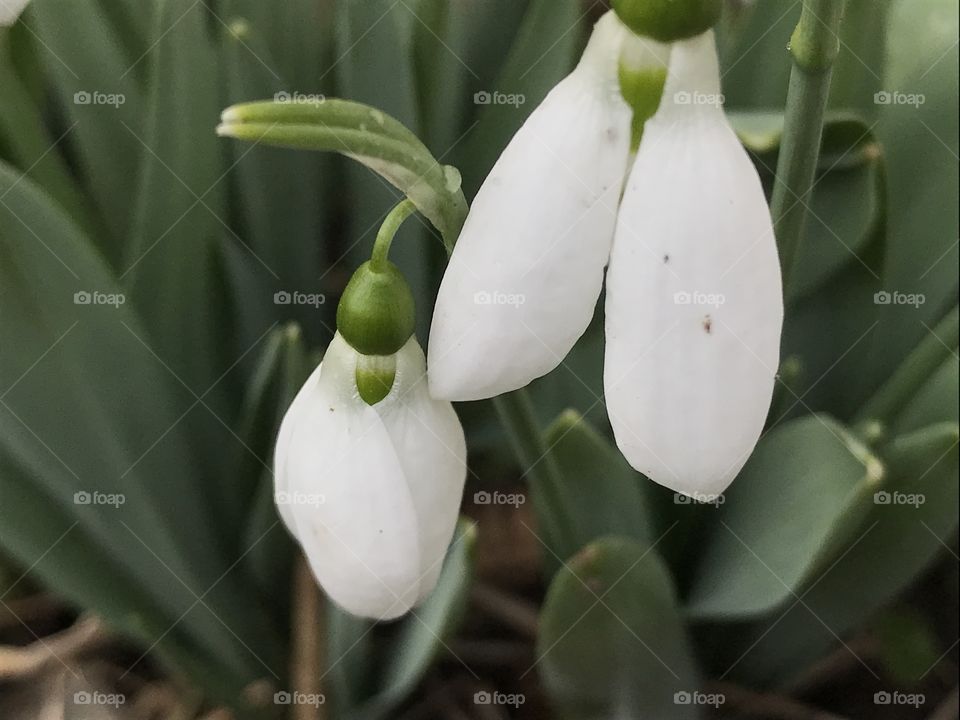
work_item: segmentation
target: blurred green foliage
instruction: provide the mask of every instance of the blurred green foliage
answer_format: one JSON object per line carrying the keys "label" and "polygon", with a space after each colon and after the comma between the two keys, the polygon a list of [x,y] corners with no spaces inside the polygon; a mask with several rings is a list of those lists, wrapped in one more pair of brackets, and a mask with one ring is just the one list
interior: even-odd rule
{"label": "blurred green foliage", "polygon": [[[191,3],[186,0],[34,0],[21,21],[0,38],[0,550],[71,601],[94,609],[214,696],[242,706],[245,688],[258,678],[285,688],[292,547],[272,504],[271,451],[281,415],[332,334],[335,303],[349,273],[367,256],[379,222],[402,195],[379,175],[342,157],[219,140],[212,131],[224,106],[277,96],[337,96],[375,106],[410,128],[441,163],[459,168],[468,202],[509,138],[555,82],[573,66],[590,18],[573,0],[402,1],[362,0]],[[627,468],[607,437],[601,394],[602,325],[594,323],[560,369],[532,386],[543,424],[568,408],[544,434],[560,465],[577,529],[543,554],[549,586],[541,620],[539,668],[548,691],[570,718],[606,717],[614,710],[666,719],[696,717],[697,708],[672,699],[708,674],[758,684],[784,682],[899,594],[933,560],[957,525],[957,6],[949,0],[850,0],[821,158],[796,285],[789,289],[782,380],[764,437],[743,473],[719,507],[683,503]],[[473,529],[462,527],[434,598],[385,635],[331,609],[329,655],[337,717],[387,717],[416,685],[459,624],[471,571]],[[731,3],[720,33],[727,107],[768,188],[772,187],[790,62],[785,47],[800,6]],[[441,238],[427,223],[409,222],[397,239],[394,258],[414,286],[422,341],[445,258]],[[479,466],[503,467],[504,442],[487,404],[460,407]],[[476,103],[483,90],[524,95],[520,107]],[[4,572],[0,600],[17,590],[17,575]],[[879,501],[877,494],[925,499],[920,505]],[[323,296],[325,302],[290,303],[293,292]]]}

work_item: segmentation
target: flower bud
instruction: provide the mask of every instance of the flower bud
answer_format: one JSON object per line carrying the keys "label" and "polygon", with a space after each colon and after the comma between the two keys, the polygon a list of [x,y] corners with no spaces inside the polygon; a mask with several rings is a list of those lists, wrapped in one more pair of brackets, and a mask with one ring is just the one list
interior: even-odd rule
{"label": "flower bud", "polygon": [[671,42],[696,36],[711,28],[718,21],[722,7],[722,0],[613,0],[613,8],[622,22],[637,34],[647,36],[663,42]]}
{"label": "flower bud", "polygon": [[399,269],[390,261],[383,261],[375,266],[369,260],[359,267],[349,282],[342,296],[337,311],[337,329],[349,345],[362,355],[375,356],[391,356],[400,350],[413,334],[415,325],[415,304],[411,289]]}

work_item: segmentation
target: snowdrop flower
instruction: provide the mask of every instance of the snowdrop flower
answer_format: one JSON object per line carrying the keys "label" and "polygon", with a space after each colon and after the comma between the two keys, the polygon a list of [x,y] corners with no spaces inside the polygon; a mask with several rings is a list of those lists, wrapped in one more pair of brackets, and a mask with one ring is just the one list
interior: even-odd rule
{"label": "snowdrop flower", "polygon": [[396,353],[396,377],[388,395],[372,407],[359,396],[355,376],[362,357],[337,333],[320,364],[300,390],[282,422],[274,457],[277,506],[289,531],[301,545],[316,578],[332,600],[355,615],[384,620],[399,617],[426,598],[438,580],[443,559],[454,532],[466,473],[466,447],[462,428],[450,403],[431,399],[427,391],[424,354],[413,337]]}
{"label": "snowdrop flower", "polygon": [[556,367],[589,325],[601,289],[616,220],[616,209],[629,157],[631,111],[620,94],[617,72],[620,49],[629,32],[610,12],[598,22],[578,67],[555,87],[512,139],[478,192],[443,279],[436,304],[429,341],[430,388],[436,396],[454,400],[475,400],[517,389]]}
{"label": "snowdrop flower", "polygon": [[[589,323],[607,262],[605,395],[618,446],[631,464],[657,482],[694,497],[721,493],[741,469],[760,435],[772,394],[783,314],[779,264],[769,212],[757,173],[724,116],[716,51],[711,30],[671,44],[668,79],[656,114],[644,124],[639,147],[621,200],[620,195],[629,160],[629,121],[615,78],[618,58],[636,58],[637,52],[623,52],[626,31],[610,13],[597,26],[578,69],[556,87],[509,144],[479,192],[441,287],[430,340],[431,386],[435,396],[456,400],[480,399],[516,389],[557,366]],[[665,32],[689,32],[688,25],[658,27]]]}
{"label": "snowdrop flower", "polygon": [[355,615],[381,620],[397,618],[424,600],[436,586],[445,554],[455,529],[466,473],[466,444],[463,430],[450,402],[432,399],[427,388],[425,356],[413,335],[414,314],[411,290],[397,268],[385,258],[395,229],[412,211],[412,204],[405,200],[390,214],[377,240],[372,259],[357,270],[346,289],[337,310],[337,331],[319,366],[302,387],[284,417],[276,443],[274,469],[277,507],[287,528],[301,546],[317,580],[334,602]]}
{"label": "snowdrop flower", "polygon": [[29,0],[0,0],[0,26],[10,26],[14,24],[29,2]]}
{"label": "snowdrop flower", "polygon": [[631,465],[659,483],[685,494],[708,497],[721,493],[738,474],[761,433],[769,407],[778,364],[783,311],[780,267],[770,215],[756,170],[723,114],[719,71],[712,30],[674,45],[661,107],[647,124],[623,197],[607,276],[606,317],[605,396],[617,443]]}

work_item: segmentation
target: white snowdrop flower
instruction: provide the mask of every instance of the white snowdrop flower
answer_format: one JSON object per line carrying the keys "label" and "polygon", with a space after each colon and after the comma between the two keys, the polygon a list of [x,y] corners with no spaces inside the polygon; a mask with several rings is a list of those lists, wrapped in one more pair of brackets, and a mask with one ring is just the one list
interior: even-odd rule
{"label": "white snowdrop flower", "polygon": [[611,11],[598,22],[578,67],[550,92],[509,143],[477,194],[445,274],[436,303],[429,344],[430,386],[435,396],[459,401],[486,398],[522,387],[556,367],[587,328],[600,293],[615,226],[617,205],[629,156],[631,111],[620,94],[617,75],[619,53],[628,32]]}
{"label": "white snowdrop flower", "polygon": [[655,481],[681,493],[700,497],[720,494],[739,473],[760,436],[770,404],[778,363],[783,314],[780,267],[771,219],[757,172],[723,114],[719,69],[712,31],[675,44],[659,112],[648,122],[622,200],[607,278],[605,396],[617,443],[631,465]]}
{"label": "white snowdrop flower", "polygon": [[[303,549],[315,577],[333,601],[355,615],[382,620],[397,618],[425,599],[437,583],[443,559],[454,532],[466,473],[466,448],[463,430],[450,403],[431,399],[426,386],[424,353],[412,336],[394,356],[372,358],[358,353],[337,333],[320,364],[301,389],[284,418],[277,440],[275,459],[276,500],[284,522]],[[357,387],[357,365],[395,372],[388,394],[373,406],[361,398]]]}
{"label": "white snowdrop flower", "polygon": [[0,26],[10,26],[14,24],[29,2],[29,0],[0,0]]}

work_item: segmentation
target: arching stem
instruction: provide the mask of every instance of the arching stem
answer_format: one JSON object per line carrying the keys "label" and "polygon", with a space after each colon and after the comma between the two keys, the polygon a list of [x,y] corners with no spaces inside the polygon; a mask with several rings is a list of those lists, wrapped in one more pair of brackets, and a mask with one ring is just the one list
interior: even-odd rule
{"label": "arching stem", "polygon": [[387,265],[389,252],[393,239],[403,222],[418,209],[410,199],[405,199],[400,202],[389,212],[381,226],[374,244],[371,256],[371,265],[374,270],[381,271],[385,269]]}

